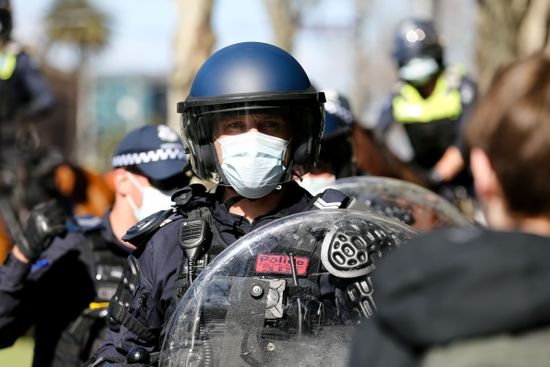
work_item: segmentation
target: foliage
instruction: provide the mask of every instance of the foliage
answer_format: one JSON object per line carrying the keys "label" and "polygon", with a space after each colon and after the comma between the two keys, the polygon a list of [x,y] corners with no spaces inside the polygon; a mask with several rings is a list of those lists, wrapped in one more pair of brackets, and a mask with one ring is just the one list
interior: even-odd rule
{"label": "foliage", "polygon": [[87,0],[55,0],[46,15],[46,32],[51,42],[55,43],[62,42],[76,46],[81,49],[85,49],[96,50],[105,47],[112,31],[109,26],[110,20],[107,14],[96,8]]}

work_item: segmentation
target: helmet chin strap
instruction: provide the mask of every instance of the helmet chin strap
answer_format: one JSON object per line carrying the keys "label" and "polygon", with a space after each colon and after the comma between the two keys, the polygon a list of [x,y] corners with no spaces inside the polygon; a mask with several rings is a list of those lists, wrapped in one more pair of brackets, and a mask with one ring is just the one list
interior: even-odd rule
{"label": "helmet chin strap", "polygon": [[223,205],[227,211],[235,204],[243,199],[244,199],[244,197],[238,194],[235,196],[231,197],[223,202]]}

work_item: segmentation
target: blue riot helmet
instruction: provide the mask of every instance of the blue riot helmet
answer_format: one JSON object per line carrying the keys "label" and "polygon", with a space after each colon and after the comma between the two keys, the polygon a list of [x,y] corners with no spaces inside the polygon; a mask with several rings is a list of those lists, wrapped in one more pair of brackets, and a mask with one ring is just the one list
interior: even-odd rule
{"label": "blue riot helmet", "polygon": [[406,19],[399,23],[395,34],[393,56],[399,68],[399,74],[401,79],[421,85],[427,81],[432,76],[440,72],[444,68],[443,55],[443,49],[437,32],[432,21],[419,19]]}
{"label": "blue riot helmet", "polygon": [[322,137],[321,149],[319,159],[319,168],[327,164],[334,175],[338,178],[347,177],[354,174],[354,170],[352,165],[353,157],[353,152],[351,138],[352,128],[354,119],[349,100],[342,94],[334,90],[327,90],[324,92],[326,97],[325,110],[325,126]]}
{"label": "blue riot helmet", "polygon": [[326,98],[325,107],[325,126],[322,137],[327,140],[336,136],[349,134],[351,131],[353,120],[354,119],[349,101],[344,95],[334,90],[326,90],[325,93]]}
{"label": "blue riot helmet", "polygon": [[413,58],[425,56],[430,56],[437,60],[443,66],[443,48],[441,44],[439,36],[432,21],[420,19],[404,19],[398,26],[395,34],[393,56],[398,65],[401,66],[405,64]]}
{"label": "blue riot helmet", "polygon": [[0,0],[0,39],[8,40],[10,38],[13,24],[12,23],[12,15],[10,1],[8,0]]}
{"label": "blue riot helmet", "polygon": [[194,79],[188,96],[185,101],[178,103],[178,111],[182,116],[182,126],[185,143],[190,152],[190,158],[194,173],[201,178],[224,185],[231,185],[221,168],[214,142],[216,138],[214,129],[216,124],[225,117],[236,116],[244,121],[253,114],[260,114],[282,116],[286,124],[290,126],[291,133],[285,158],[284,173],[280,176],[279,183],[285,182],[291,179],[293,165],[301,165],[305,171],[313,166],[318,157],[321,137],[324,124],[324,93],[316,91],[302,67],[289,53],[275,46],[257,42],[243,42],[226,47],[211,55],[200,68]]}

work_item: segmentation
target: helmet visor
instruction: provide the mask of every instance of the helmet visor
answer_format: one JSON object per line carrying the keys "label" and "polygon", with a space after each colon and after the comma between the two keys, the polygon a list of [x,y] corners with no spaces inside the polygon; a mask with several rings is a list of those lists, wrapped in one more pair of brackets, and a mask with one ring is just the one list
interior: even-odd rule
{"label": "helmet visor", "polygon": [[294,157],[294,153],[298,147],[302,146],[301,150],[307,152],[311,155],[316,157],[317,152],[312,151],[319,148],[311,144],[312,139],[318,141],[322,130],[323,118],[321,105],[312,103],[307,104],[284,101],[248,102],[201,106],[196,106],[183,113],[183,124],[184,136],[192,154],[192,163],[196,174],[204,179],[219,181],[219,164],[214,142],[222,137],[238,135],[253,130],[292,142],[290,154],[291,162]]}

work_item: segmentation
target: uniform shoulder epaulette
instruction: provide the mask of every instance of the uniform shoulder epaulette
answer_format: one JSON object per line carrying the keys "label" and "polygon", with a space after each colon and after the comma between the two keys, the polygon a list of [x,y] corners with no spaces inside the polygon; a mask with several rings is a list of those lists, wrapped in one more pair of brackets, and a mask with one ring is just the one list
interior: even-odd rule
{"label": "uniform shoulder epaulette", "polygon": [[329,188],[325,190],[320,194],[316,196],[313,202],[313,206],[319,209],[335,209],[342,208],[346,207],[350,200],[350,197],[342,192],[341,191]]}
{"label": "uniform shoulder epaulette", "polygon": [[177,209],[182,209],[187,208],[194,205],[193,203],[212,194],[207,192],[206,186],[196,183],[198,184],[192,184],[181,189],[175,192],[172,196],[172,200],[176,205]]}

